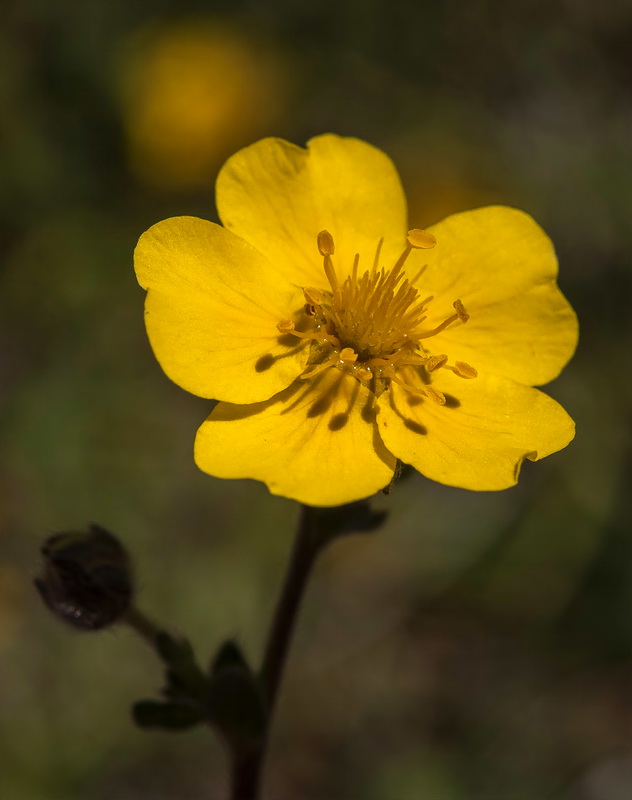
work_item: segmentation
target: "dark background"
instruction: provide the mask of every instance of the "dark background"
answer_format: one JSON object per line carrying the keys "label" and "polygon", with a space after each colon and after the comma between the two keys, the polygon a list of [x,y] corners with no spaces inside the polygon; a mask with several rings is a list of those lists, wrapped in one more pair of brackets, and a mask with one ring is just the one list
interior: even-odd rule
{"label": "dark background", "polygon": [[167,625],[190,635],[204,661],[227,635],[235,635],[256,662],[289,547],[297,507],[251,482],[221,482],[199,473],[192,460],[192,441],[209,405],[167,381],[152,355],[142,326],[143,293],[135,282],[131,256],[137,237],[152,223],[177,213],[214,218],[213,183],[220,164],[236,149],[267,134],[300,142],[326,131],[362,137],[388,152],[399,168],[411,205],[411,225],[423,227],[452,212],[497,201],[528,210],[554,239],[561,264],[560,285],[580,316],[581,340],[577,356],[549,390],[577,420],[578,439],[564,451],[538,464],[525,464],[519,487],[497,494],[471,494],[411,476],[378,503],[392,512],[383,530],[338,542],[321,560],[310,588],[274,729],[266,798],[283,800],[628,800],[632,797],[632,573],[630,411],[632,149],[632,8],[628,0],[378,2],[345,0],[201,3],[13,0],[0,11],[0,405],[0,796],[5,800],[199,800],[224,798],[226,770],[222,747],[203,729],[175,735],[135,730],[128,713],[131,702],[155,694],[163,678],[150,650],[124,628],[86,636],[64,628],[44,611],[30,584],[39,569],[38,547],[47,534],[97,521],[119,534],[136,556],[140,605]]}

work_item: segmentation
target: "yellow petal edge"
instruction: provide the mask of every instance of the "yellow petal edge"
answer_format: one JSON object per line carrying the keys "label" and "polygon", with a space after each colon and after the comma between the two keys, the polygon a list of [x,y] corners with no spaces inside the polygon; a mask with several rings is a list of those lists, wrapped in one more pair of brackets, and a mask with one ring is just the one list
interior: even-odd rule
{"label": "yellow petal edge", "polygon": [[265,482],[272,493],[315,506],[334,506],[366,497],[385,487],[392,479],[396,461],[380,440],[375,424],[365,411],[370,400],[369,392],[353,378],[337,370],[330,370],[313,386],[297,383],[268,402],[245,406],[220,403],[199,430],[195,442],[195,461],[203,471],[220,478],[253,478]]}
{"label": "yellow petal edge", "polygon": [[562,449],[575,437],[575,423],[559,404],[541,391],[495,375],[479,374],[476,379],[466,381],[447,371],[435,385],[446,397],[446,405],[440,405],[428,398],[412,398],[402,387],[395,387],[389,395],[380,399],[378,421],[381,436],[387,448],[405,463],[410,464],[427,477],[442,483],[476,491],[493,491],[509,488],[517,482],[520,468],[525,458],[536,461]]}
{"label": "yellow petal edge", "polygon": [[406,201],[397,171],[392,161],[385,153],[361,140],[326,134],[311,139],[305,149],[280,139],[267,138],[243,149],[228,159],[218,176],[216,190],[218,211],[224,226],[249,242],[283,271],[288,283],[301,286],[319,285],[324,278],[316,247],[316,235],[326,228],[336,241],[338,264],[341,270],[350,269],[356,252],[373,255],[378,239],[386,237],[381,251],[386,262],[395,261],[403,246],[407,223]]}
{"label": "yellow petal edge", "polygon": [[433,250],[413,253],[410,261],[426,264],[426,268],[420,280],[420,289],[434,297],[429,316],[430,327],[457,295],[471,315],[466,326],[448,328],[436,337],[434,344],[439,351],[450,353],[454,359],[474,364],[481,370],[488,370],[528,385],[543,385],[557,377],[576,349],[578,338],[578,323],[575,313],[557,285],[558,263],[551,240],[537,223],[526,213],[506,206],[489,206],[452,215],[429,229],[438,241]]}
{"label": "yellow petal edge", "polygon": [[178,217],[159,222],[142,235],[135,252],[135,266],[139,283],[148,290],[145,317],[147,332],[157,359],[168,376],[187,391],[203,397],[243,403],[267,399],[290,384],[301,372],[308,355],[305,349],[289,348],[276,327],[279,320],[292,315],[304,302],[300,293],[281,280],[264,257],[251,246],[219,225],[192,217]]}

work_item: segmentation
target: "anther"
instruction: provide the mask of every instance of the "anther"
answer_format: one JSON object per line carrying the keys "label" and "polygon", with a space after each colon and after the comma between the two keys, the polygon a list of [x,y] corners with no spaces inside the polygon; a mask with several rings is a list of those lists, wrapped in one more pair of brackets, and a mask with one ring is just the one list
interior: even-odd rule
{"label": "anther", "polygon": [[460,319],[462,323],[466,323],[469,320],[470,316],[467,312],[464,306],[460,300],[456,300],[453,304],[455,310],[459,319]]}
{"label": "anther", "polygon": [[335,247],[332,235],[328,231],[324,230],[317,235],[317,244],[319,252],[324,257],[324,268],[328,281],[335,296],[339,289],[339,283],[331,257],[334,253]]}
{"label": "anther", "polygon": [[318,232],[317,243],[320,255],[323,256],[333,255],[335,250],[334,241],[332,235],[326,230]]}
{"label": "anther", "polygon": [[478,373],[476,369],[470,365],[465,362],[457,361],[452,369],[454,373],[460,377],[467,379],[472,379],[477,377]]}
{"label": "anther", "polygon": [[446,401],[445,395],[441,391],[437,390],[430,386],[425,386],[425,392],[429,397],[440,405],[445,405]]}
{"label": "anther", "polygon": [[285,334],[293,332],[295,328],[295,323],[291,320],[287,319],[285,320],[281,320],[277,325],[278,330],[281,334]]}
{"label": "anther", "polygon": [[318,306],[322,304],[323,300],[323,296],[320,290],[315,288],[309,287],[303,290],[304,297],[307,303],[312,306]]}
{"label": "anther", "polygon": [[358,355],[351,347],[346,347],[341,350],[339,357],[341,361],[347,363],[353,363],[357,361]]}
{"label": "anther", "polygon": [[441,367],[447,362],[448,358],[447,354],[442,354],[429,357],[427,363],[426,361],[425,367],[428,372],[432,372]]}
{"label": "anther", "polygon": [[436,238],[428,232],[420,229],[413,229],[408,231],[407,238],[408,243],[414,248],[419,249],[430,249],[435,247],[436,243]]}

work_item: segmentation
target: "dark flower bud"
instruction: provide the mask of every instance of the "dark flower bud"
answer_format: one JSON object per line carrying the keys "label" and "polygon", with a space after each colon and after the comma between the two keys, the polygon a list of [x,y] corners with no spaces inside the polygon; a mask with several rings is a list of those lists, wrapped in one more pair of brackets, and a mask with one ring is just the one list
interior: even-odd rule
{"label": "dark flower bud", "polygon": [[130,558],[116,537],[96,524],[91,524],[87,533],[75,532],[64,532],[53,535],[44,544],[41,551],[45,559],[43,576],[35,580],[35,584],[47,606],[59,617],[78,629],[89,631],[101,629],[117,621],[129,608],[133,593]]}

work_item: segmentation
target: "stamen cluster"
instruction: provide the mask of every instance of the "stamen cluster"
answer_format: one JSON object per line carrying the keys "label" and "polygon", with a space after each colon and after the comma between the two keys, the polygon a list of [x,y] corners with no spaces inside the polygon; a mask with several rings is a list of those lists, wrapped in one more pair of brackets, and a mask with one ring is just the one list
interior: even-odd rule
{"label": "stamen cluster", "polygon": [[305,304],[304,313],[311,323],[307,330],[297,330],[292,320],[282,320],[277,327],[280,332],[314,343],[309,367],[301,377],[310,378],[330,367],[336,367],[350,371],[361,383],[370,384],[377,394],[394,382],[412,392],[430,397],[439,403],[445,403],[445,396],[426,381],[419,381],[417,386],[401,379],[401,367],[424,368],[428,375],[440,368],[447,368],[463,378],[474,378],[477,374],[474,368],[462,361],[449,366],[447,354],[430,355],[421,344],[422,340],[434,336],[456,322],[465,323],[470,318],[459,299],[452,304],[456,312],[430,331],[422,328],[428,305],[433,299],[432,295],[420,301],[415,284],[423,272],[423,268],[411,282],[402,270],[412,249],[427,249],[435,246],[436,238],[424,231],[415,229],[408,232],[406,248],[391,269],[379,268],[382,239],[378,244],[372,269],[358,276],[359,254],[355,256],[351,272],[341,284],[332,261],[335,248],[333,238],[327,230],[319,233],[317,241],[330,291],[325,292],[309,287],[304,289]]}

